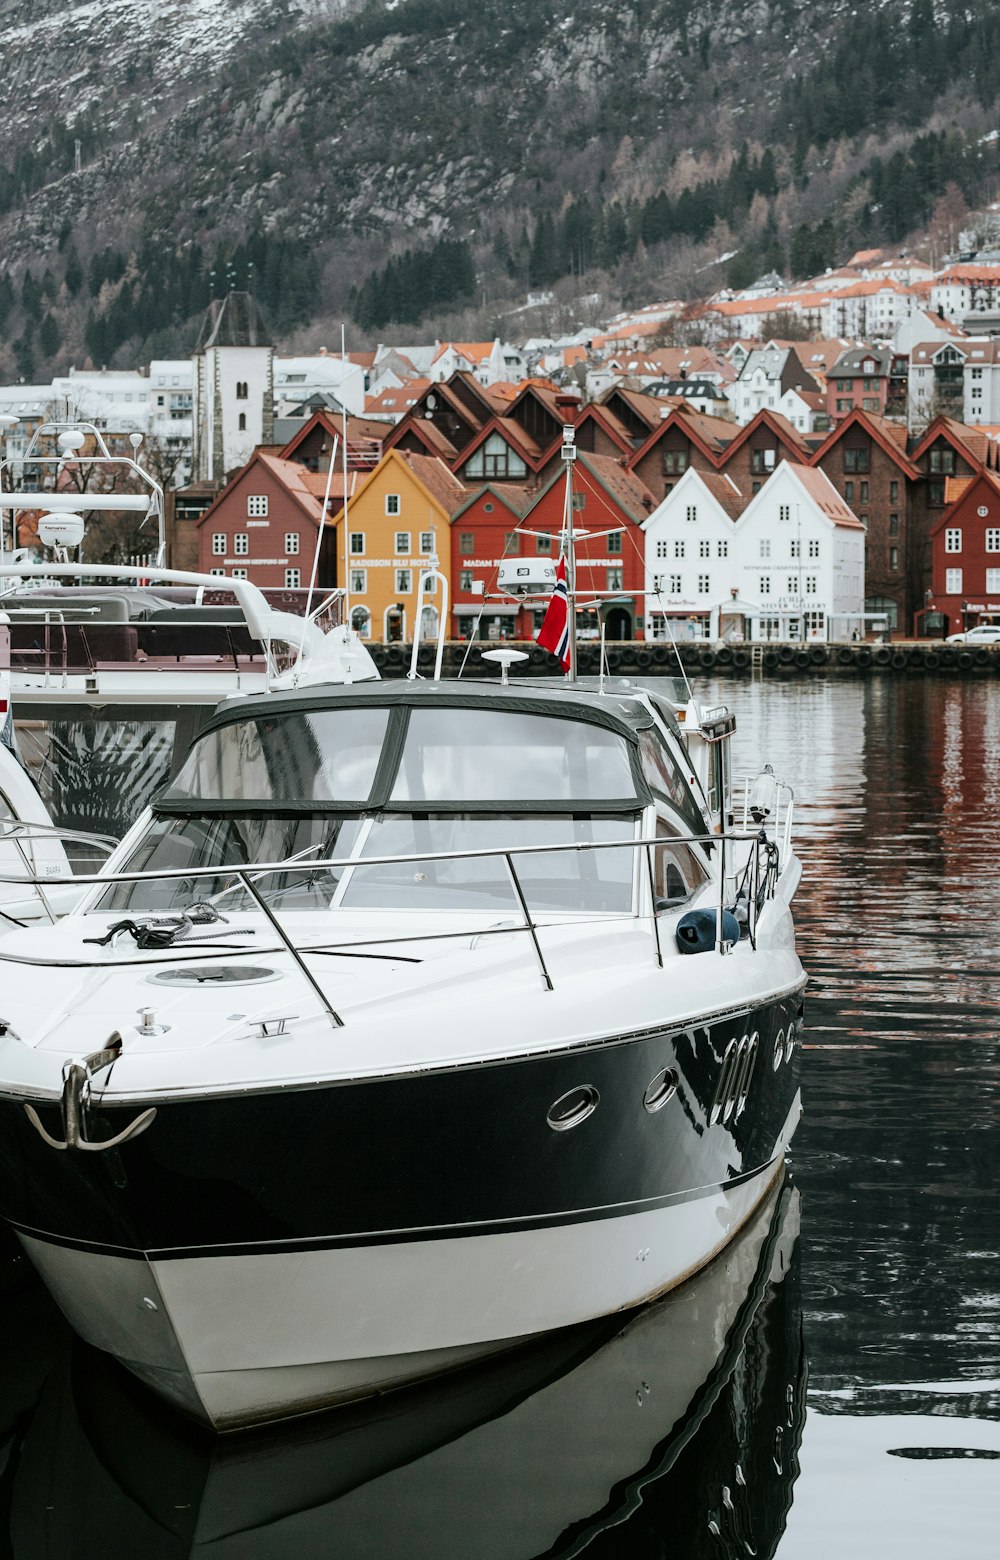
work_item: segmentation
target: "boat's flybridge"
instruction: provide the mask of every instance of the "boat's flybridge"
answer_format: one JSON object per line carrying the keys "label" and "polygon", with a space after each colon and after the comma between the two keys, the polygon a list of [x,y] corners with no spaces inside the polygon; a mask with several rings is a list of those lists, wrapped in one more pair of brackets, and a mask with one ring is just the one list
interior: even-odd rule
{"label": "boat's flybridge", "polygon": [[521,893],[532,917],[634,915],[643,875],[636,840],[655,837],[654,883],[659,900],[681,903],[703,888],[711,876],[706,820],[691,788],[680,743],[658,727],[650,713],[555,697],[428,691],[309,695],[229,708],[200,736],[183,768],[154,804],[153,815],[111,866],[130,872],[196,870],[200,875],[121,884],[90,899],[90,913],[176,913],[196,902],[223,902],[232,910],[251,908],[252,900],[226,869],[279,862],[288,866],[254,876],[270,907],[291,911],[519,913]]}

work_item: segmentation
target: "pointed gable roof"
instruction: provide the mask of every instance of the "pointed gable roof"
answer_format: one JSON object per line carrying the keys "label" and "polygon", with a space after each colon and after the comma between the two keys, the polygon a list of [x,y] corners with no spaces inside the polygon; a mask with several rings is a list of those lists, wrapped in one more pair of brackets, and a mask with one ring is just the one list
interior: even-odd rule
{"label": "pointed gable roof", "polygon": [[718,467],[723,460],[735,436],[743,431],[734,423],[726,419],[697,411],[687,403],[675,404],[668,410],[662,401],[655,401],[659,411],[658,423],[629,459],[629,466],[633,470],[670,429],[678,429],[693,443],[708,460]]}
{"label": "pointed gable roof", "polygon": [[934,418],[912,453],[912,458],[916,463],[937,439],[944,437],[967,461],[984,468],[993,463],[994,451],[990,437],[978,426],[972,427],[943,415]]}
{"label": "pointed gable roof", "polygon": [[[957,479],[951,478],[946,481],[945,495],[947,507],[929,528],[929,534],[932,538],[945,527],[954,523],[954,511],[957,505],[978,489],[984,490],[985,496],[995,499],[1000,499],[1000,474],[991,470],[983,469],[974,476]],[[984,524],[989,523],[988,517]]]}
{"label": "pointed gable roof", "polygon": [[[360,499],[370,485],[384,475],[392,463],[407,470],[424,489],[442,516],[448,520],[463,506],[468,496],[467,490],[441,459],[435,456],[417,454],[410,451],[393,448],[388,450],[375,468],[365,476],[353,497],[354,502]],[[335,521],[344,512],[340,510],[330,518]]]}
{"label": "pointed gable roof", "polygon": [[818,448],[811,453],[811,464],[819,466],[828,453],[842,440],[847,432],[856,426],[861,426],[910,479],[916,479],[922,474],[906,450],[907,436],[905,427],[884,417],[854,408],[825,438]]}
{"label": "pointed gable roof", "polygon": [[813,453],[801,432],[797,430],[788,418],[766,407],[755,414],[751,421],[738,429],[725,450],[724,463],[728,463],[734,454],[756,433],[765,427],[770,429],[777,439],[789,449],[804,458],[810,458]]}
{"label": "pointed gable roof", "polygon": [[318,527],[322,516],[322,496],[318,497],[311,491],[308,480],[312,475],[300,463],[257,449],[243,468],[225,485],[211,504],[195,523],[200,527],[232,496],[237,485],[241,484],[257,466],[261,466],[278,481],[292,500],[298,505],[305,517]]}

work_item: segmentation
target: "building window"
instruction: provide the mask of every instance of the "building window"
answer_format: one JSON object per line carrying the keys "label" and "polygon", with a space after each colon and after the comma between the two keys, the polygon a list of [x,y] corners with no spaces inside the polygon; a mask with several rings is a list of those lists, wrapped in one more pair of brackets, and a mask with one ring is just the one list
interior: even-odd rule
{"label": "building window", "polygon": [[248,399],[248,382],[236,382],[236,399],[240,400],[244,400]]}
{"label": "building window", "polygon": [[816,594],[818,587],[817,576],[806,576],[805,581],[805,590],[806,594]]}
{"label": "building window", "polygon": [[869,397],[865,396],[862,401],[863,410],[871,412],[878,412],[880,407],[880,400],[876,397]]}
{"label": "building window", "polygon": [[268,495],[249,495],[247,501],[247,515],[251,518],[263,518],[268,516],[269,510],[269,502]]}
{"label": "building window", "polygon": [[762,484],[758,481],[754,481],[752,484],[752,495],[756,495],[760,490]]}
{"label": "building window", "polygon": [[610,591],[621,591],[623,587],[623,568],[619,564],[608,568],[606,571],[606,589]]}
{"label": "building window", "polygon": [[350,551],[351,555],[363,555],[365,552],[365,533],[353,532],[350,535]]}
{"label": "building window", "polygon": [[682,592],[682,575],[674,573],[669,576],[669,586],[670,594],[676,596],[680,596]]}
{"label": "building window", "polygon": [[711,555],[711,542],[703,538],[699,543],[699,556],[702,558],[709,558]]}
{"label": "building window", "polygon": [[794,560],[800,556],[800,542],[797,538],[790,540],[790,555]]}
{"label": "building window", "polygon": [[687,523],[697,523],[697,505],[686,505],[685,519]]}
{"label": "building window", "polygon": [[940,507],[944,505],[945,500],[944,481],[931,481],[929,484],[929,504],[933,507]]}
{"label": "building window", "polygon": [[385,497],[385,515],[390,516],[399,515],[401,511],[400,500],[400,495],[395,493],[388,493]]}
{"label": "building window", "polygon": [[769,539],[761,539],[759,543],[759,555],[761,559],[769,559],[771,555],[771,544]]}
{"label": "building window", "polygon": [[284,582],[285,588],[299,588],[301,584],[301,572],[299,568],[286,568],[284,576]]}
{"label": "building window", "polygon": [[678,540],[674,542],[673,549],[673,556],[679,559],[684,557],[685,553],[685,544],[683,540]]}
{"label": "building window", "polygon": [[420,532],[420,551],[422,555],[433,555],[435,551],[435,536],[433,531]]}
{"label": "building window", "polygon": [[898,501],[899,491],[899,485],[898,480],[891,480],[889,484],[889,499],[890,503],[894,503]]}
{"label": "building window", "polygon": [[760,576],[759,590],[761,597],[768,597],[771,592],[771,585],[770,576]]}
{"label": "building window", "polygon": [[805,631],[807,636],[815,637],[823,633],[825,624],[825,612],[813,610],[805,612],[803,616]]}
{"label": "building window", "polygon": [[698,594],[706,595],[710,594],[710,576],[707,574],[699,574],[697,577],[697,586]]}
{"label": "building window", "polygon": [[367,570],[362,568],[352,568],[350,571],[350,589],[352,593],[363,594],[367,594]]}
{"label": "building window", "polygon": [[961,528],[946,528],[945,533],[945,553],[960,553],[962,550],[962,532]]}
{"label": "building window", "polygon": [[1000,552],[1000,528],[987,528],[985,532],[985,548],[986,552]]}
{"label": "building window", "polygon": [[986,568],[986,591],[991,594],[1000,594],[1000,568]]}
{"label": "building window", "polygon": [[227,538],[226,533],[213,533],[212,540],[212,554],[216,556],[224,556],[227,549]]}
{"label": "building window", "polygon": [[248,533],[237,533],[234,537],[234,555],[239,556],[247,556],[249,553],[249,538]]}
{"label": "building window", "polygon": [[897,546],[890,546],[889,551],[889,566],[890,570],[897,570],[899,561],[899,551]]}
{"label": "building window", "polygon": [[851,448],[844,448],[844,471],[851,473],[866,473],[870,471],[870,451],[868,447]]}
{"label": "building window", "polygon": [[673,450],[668,449],[663,452],[663,466],[664,474],[673,476],[682,474],[688,468],[688,451],[683,449]]}
{"label": "building window", "polygon": [[575,511],[583,511],[586,507],[586,494],[583,492],[574,492],[572,495],[572,509]]}
{"label": "building window", "polygon": [[620,531],[612,531],[607,537],[607,549],[608,553],[620,554],[622,551],[622,541],[623,533]]}
{"label": "building window", "polygon": [[409,569],[397,569],[395,572],[395,590],[396,594],[407,594],[412,592],[412,571]]}
{"label": "building window", "polygon": [[248,578],[248,572],[246,568],[233,568],[231,572],[231,577],[234,579],[242,579],[244,580]]}
{"label": "building window", "polygon": [[394,550],[397,555],[409,555],[411,550],[411,534],[407,531],[397,531],[395,534],[395,545]]}
{"label": "building window", "polygon": [[549,534],[541,534],[536,537],[536,552],[539,554],[552,554],[552,536]]}
{"label": "building window", "polygon": [[728,542],[724,540],[717,542],[717,555],[719,559],[728,557]]}
{"label": "building window", "polygon": [[285,533],[284,542],[284,550],[287,555],[298,555],[300,550],[300,535],[295,531],[290,533]]}
{"label": "building window", "polygon": [[947,447],[935,447],[930,452],[930,469],[931,474],[953,475],[955,470],[955,451]]}
{"label": "building window", "polygon": [[779,505],[778,516],[779,522],[785,523],[790,521],[790,505]]}
{"label": "building window", "polygon": [[820,545],[818,540],[809,540],[808,545],[808,558],[815,559],[819,558]]}
{"label": "building window", "polygon": [[656,557],[659,559],[666,559],[670,554],[670,543],[666,540],[661,539],[656,542]]}
{"label": "building window", "polygon": [[846,503],[852,503],[854,499],[854,484],[853,480],[846,480],[844,484],[844,494]]}
{"label": "building window", "polygon": [[459,551],[462,556],[471,556],[475,550],[475,542],[474,533],[467,532],[459,533]]}
{"label": "building window", "polygon": [[371,629],[371,614],[368,608],[362,605],[352,609],[350,623],[351,627],[361,638],[366,639],[370,637]]}
{"label": "building window", "polygon": [[499,433],[492,433],[470,458],[465,467],[465,474],[472,478],[511,480],[519,480],[527,476],[527,466],[521,457],[510,447]]}
{"label": "building window", "polygon": [[516,531],[505,533],[504,544],[504,556],[516,555],[520,553],[520,533]]}
{"label": "building window", "polygon": [[889,535],[894,536],[899,535],[899,517],[897,513],[891,513],[889,517]]}
{"label": "building window", "polygon": [[859,484],[859,501],[863,503],[867,503],[869,498],[869,484],[867,480],[862,480]]}
{"label": "building window", "polygon": [[471,592],[473,587],[473,570],[470,568],[464,568],[459,571],[459,588],[464,592]]}
{"label": "building window", "polygon": [[945,583],[946,594],[953,595],[961,594],[963,587],[963,570],[960,568],[950,568],[946,570]]}
{"label": "building window", "polygon": [[775,468],[777,451],[773,449],[754,449],[751,453],[751,472],[756,473],[768,473]]}

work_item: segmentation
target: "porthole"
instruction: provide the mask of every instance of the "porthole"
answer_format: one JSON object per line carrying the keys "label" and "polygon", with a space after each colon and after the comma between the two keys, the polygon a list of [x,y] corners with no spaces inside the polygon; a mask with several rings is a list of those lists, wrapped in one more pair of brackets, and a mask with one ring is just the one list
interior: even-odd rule
{"label": "porthole", "polygon": [[797,1032],[802,1025],[802,1020],[800,1019],[797,1025],[791,1022],[788,1027],[785,1045],[785,1058],[786,1062],[791,1060],[795,1046],[798,1037]]}
{"label": "porthole", "polygon": [[550,1107],[546,1118],[548,1126],[554,1131],[561,1132],[570,1130],[583,1122],[597,1109],[600,1097],[597,1089],[589,1084],[575,1087],[557,1099]]}
{"label": "porthole", "polygon": [[783,1028],[778,1030],[774,1045],[773,1068],[776,1072],[781,1065],[784,1059],[785,1032]]}
{"label": "porthole", "polygon": [[743,1064],[736,1095],[735,1108],[735,1114],[737,1118],[741,1115],[746,1105],[759,1048],[759,1034],[755,1031],[752,1035],[744,1055]]}
{"label": "porthole", "polygon": [[725,1050],[719,1079],[709,1116],[709,1123],[714,1124],[723,1118],[724,1110],[728,1100],[730,1086],[737,1059],[737,1041],[731,1040]]}
{"label": "porthole", "polygon": [[658,1073],[648,1085],[643,1098],[644,1109],[651,1114],[660,1111],[676,1093],[678,1082],[677,1073],[671,1068],[665,1068]]}

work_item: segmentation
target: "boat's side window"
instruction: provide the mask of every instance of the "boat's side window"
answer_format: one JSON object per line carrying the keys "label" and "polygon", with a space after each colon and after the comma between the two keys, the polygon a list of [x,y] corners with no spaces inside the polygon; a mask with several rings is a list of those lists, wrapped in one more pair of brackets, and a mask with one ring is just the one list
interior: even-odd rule
{"label": "boat's side window", "polygon": [[655,732],[646,730],[639,733],[639,755],[644,778],[654,794],[672,802],[688,825],[692,834],[701,835],[705,833],[706,826],[685,775],[680,772],[677,762]]}
{"label": "boat's side window", "polygon": [[696,848],[686,844],[678,836],[677,820],[669,815],[663,807],[657,807],[656,838],[665,842],[653,847],[653,868],[654,894],[657,910],[669,910],[688,899],[707,879],[708,873],[704,860]]}

